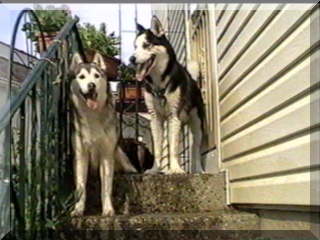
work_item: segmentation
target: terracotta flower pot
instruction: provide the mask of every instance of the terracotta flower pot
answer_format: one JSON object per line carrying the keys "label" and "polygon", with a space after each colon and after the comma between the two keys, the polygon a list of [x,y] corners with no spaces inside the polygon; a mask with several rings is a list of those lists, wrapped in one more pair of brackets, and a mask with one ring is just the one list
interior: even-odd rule
{"label": "terracotta flower pot", "polygon": [[136,88],[136,86],[134,85],[130,86],[129,84],[129,86],[125,86],[124,89],[124,100],[133,100],[137,98],[140,99],[142,99],[142,92],[140,88]]}
{"label": "terracotta flower pot", "polygon": [[[48,50],[49,46],[50,46],[57,35],[57,32],[52,32],[54,33],[43,33],[44,39],[45,45],[46,43],[46,47]],[[38,39],[37,44],[37,52],[42,53],[44,50],[43,42],[40,34],[38,34],[37,39]]]}

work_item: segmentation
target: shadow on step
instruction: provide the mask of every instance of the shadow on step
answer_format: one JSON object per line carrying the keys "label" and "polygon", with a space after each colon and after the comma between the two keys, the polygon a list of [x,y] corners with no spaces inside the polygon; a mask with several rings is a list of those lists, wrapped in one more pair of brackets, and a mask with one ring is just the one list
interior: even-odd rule
{"label": "shadow on step", "polygon": [[[280,230],[258,231],[259,230],[252,231],[240,230],[242,231],[228,230],[187,230],[189,231],[183,230],[180,231],[176,230],[146,230],[140,231],[136,230],[118,231],[104,231],[82,230],[74,231],[55,232],[50,239],[61,240],[69,240],[73,239],[86,240],[290,240],[294,239],[305,240],[317,240],[309,231],[290,231]],[[274,237],[265,237],[265,235],[271,235]],[[296,238],[292,238],[293,235],[298,237]]]}
{"label": "shadow on step", "polygon": [[212,231],[190,230],[188,231],[184,230],[180,231],[176,230],[145,230],[141,231],[137,230],[115,231],[104,231],[82,230],[77,231],[61,232],[55,234],[54,239],[65,240],[73,239],[86,240],[140,240],[179,240],[245,240],[268,240],[260,238],[260,231],[226,231],[218,230]]}
{"label": "shadow on step", "polygon": [[[47,239],[62,240],[294,240],[317,240],[318,238],[313,235],[310,231],[286,230],[270,230],[266,231],[250,230],[209,230],[132,230],[120,231],[110,230],[106,231],[94,230],[73,230],[69,231],[60,231],[40,232],[36,232],[36,236],[46,236],[43,238],[35,238],[41,240]],[[14,240],[19,239],[9,233],[2,240]]]}

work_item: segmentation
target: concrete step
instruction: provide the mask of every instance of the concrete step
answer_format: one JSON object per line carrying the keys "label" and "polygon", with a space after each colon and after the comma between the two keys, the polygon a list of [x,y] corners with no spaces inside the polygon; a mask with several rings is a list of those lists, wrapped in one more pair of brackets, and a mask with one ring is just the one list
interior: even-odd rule
{"label": "concrete step", "polygon": [[[113,198],[113,202],[116,214],[131,214],[158,213],[198,213],[216,210],[225,208],[226,199],[225,186],[225,176],[221,173],[217,174],[185,174],[163,175],[143,175],[139,174],[127,175],[119,175],[114,177]],[[93,180],[89,178],[87,203],[86,210],[86,215],[100,215],[101,211],[100,188],[97,177]]]}
{"label": "concrete step", "polygon": [[78,217],[72,218],[69,229],[80,230],[259,230],[259,220],[256,214],[233,210],[217,210],[217,211],[202,213],[172,213],[166,214],[160,213],[156,214],[126,215],[118,215],[113,217],[91,216]]}

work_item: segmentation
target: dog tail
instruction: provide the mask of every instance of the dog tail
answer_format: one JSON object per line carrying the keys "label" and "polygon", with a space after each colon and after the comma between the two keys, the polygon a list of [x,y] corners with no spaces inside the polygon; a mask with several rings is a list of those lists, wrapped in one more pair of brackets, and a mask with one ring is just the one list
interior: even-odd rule
{"label": "dog tail", "polygon": [[209,147],[209,136],[207,131],[206,131],[208,128],[206,119],[203,119],[202,122],[202,138],[201,147],[200,151],[202,155],[203,154],[207,152]]}
{"label": "dog tail", "polygon": [[198,62],[193,60],[189,60],[187,64],[187,69],[191,76],[194,80],[199,80],[200,76],[200,70]]}
{"label": "dog tail", "polygon": [[116,159],[121,166],[125,173],[126,172],[133,173],[137,173],[137,171],[133,165],[131,163],[127,156],[119,146],[116,151]]}

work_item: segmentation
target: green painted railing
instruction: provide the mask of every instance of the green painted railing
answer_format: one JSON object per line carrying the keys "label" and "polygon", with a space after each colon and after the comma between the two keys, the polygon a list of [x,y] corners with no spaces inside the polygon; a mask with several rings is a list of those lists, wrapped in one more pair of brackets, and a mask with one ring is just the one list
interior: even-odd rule
{"label": "green painted railing", "polygon": [[4,154],[5,166],[4,177],[11,187],[5,191],[10,194],[11,206],[7,208],[1,207],[1,217],[4,211],[8,211],[13,234],[22,239],[51,239],[45,229],[55,229],[70,208],[72,196],[71,192],[72,186],[67,186],[72,180],[66,179],[72,175],[72,157],[70,133],[70,106],[68,96],[69,88],[68,73],[69,65],[74,51],[83,51],[76,25],[79,19],[74,19],[66,23],[54,41],[33,69],[27,76],[17,94],[11,98],[7,105],[2,108],[0,114],[0,136],[4,134]]}

